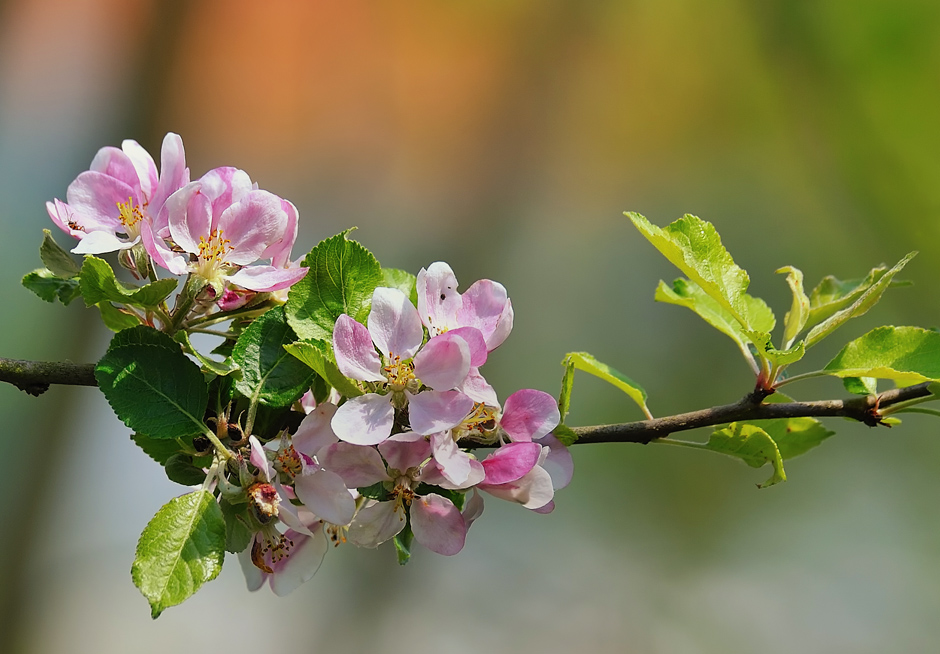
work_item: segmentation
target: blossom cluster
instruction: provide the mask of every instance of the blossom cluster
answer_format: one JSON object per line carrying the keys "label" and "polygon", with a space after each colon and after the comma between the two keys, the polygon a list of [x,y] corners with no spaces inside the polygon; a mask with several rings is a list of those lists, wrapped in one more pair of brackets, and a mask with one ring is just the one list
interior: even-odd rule
{"label": "blossom cluster", "polygon": [[[181,137],[169,132],[163,140],[159,173],[151,155],[134,140],[125,140],[121,148],[109,147],[100,148],[89,169],[81,174],[68,186],[65,203],[57,199],[46,204],[49,216],[57,226],[80,242],[71,252],[85,254],[121,253],[120,262],[141,278],[151,277],[151,261],[175,275],[191,274],[202,299],[215,300],[220,310],[230,310],[242,305],[257,293],[270,293],[285,290],[304,276],[306,270],[290,261],[290,253],[298,232],[298,211],[292,203],[259,188],[244,171],[230,167],[215,168],[191,183]],[[250,265],[260,260],[270,260],[269,264]]]}
{"label": "blossom cluster", "polygon": [[[286,529],[283,533],[270,524],[257,532],[252,547],[240,556],[250,588],[259,588],[267,579],[276,593],[285,594],[313,575],[330,542],[348,542],[361,547],[375,547],[400,535],[407,526],[417,542],[440,555],[455,555],[463,548],[469,527],[483,513],[483,492],[543,514],[552,511],[554,491],[570,482],[573,466],[569,452],[551,433],[560,420],[556,399],[540,390],[524,389],[511,394],[501,406],[496,393],[479,372],[489,353],[503,342],[512,328],[513,308],[503,285],[482,279],[460,295],[454,273],[446,263],[436,262],[417,275],[417,309],[400,289],[379,287],[374,292],[366,326],[343,314],[337,320],[332,341],[338,369],[364,392],[341,403],[325,402],[313,407],[293,435],[285,433],[265,448],[253,437],[250,461],[259,472],[256,483],[268,491],[251,500],[257,514],[276,516]],[[487,448],[491,451],[480,461],[469,448]]]}
{"label": "blossom cluster", "polygon": [[[287,400],[264,398],[264,374],[252,383],[244,377],[251,355],[258,366],[278,366],[296,335],[291,329],[288,291],[308,275],[308,268],[290,259],[298,228],[298,211],[292,203],[258,187],[242,169],[218,167],[191,182],[180,137],[170,132],[163,141],[159,172],[152,157],[134,140],[102,149],[67,189],[66,200],[46,203],[49,216],[58,227],[79,241],[71,252],[88,256],[117,252],[120,264],[161,291],[134,306],[102,307],[131,296],[108,294],[85,300],[105,310],[125,312],[141,336],[114,337],[120,348],[145,342],[159,349],[182,376],[191,365],[195,379],[184,391],[158,373],[144,369],[133,374],[155,375],[143,388],[162,387],[171,399],[167,426],[158,424],[142,399],[120,386],[128,375],[103,373],[109,384],[102,388],[118,415],[144,439],[176,439],[175,468],[165,463],[169,476],[182,465],[188,483],[201,479],[203,494],[211,493],[227,549],[238,554],[251,590],[268,582],[278,595],[286,594],[314,575],[331,543],[373,548],[391,540],[406,550],[412,539],[436,553],[453,556],[463,549],[469,527],[483,513],[484,493],[544,514],[554,508],[554,491],[569,483],[574,465],[566,448],[552,433],[562,419],[555,399],[545,392],[525,388],[502,401],[480,372],[490,353],[504,342],[512,330],[514,313],[505,287],[482,279],[460,294],[454,271],[439,261],[409,278],[406,290],[371,283],[366,325],[345,313],[329,321],[332,342],[320,341],[335,377],[295,362],[302,370],[283,368],[275,375],[289,390]],[[209,332],[226,340],[219,348],[226,361],[213,360],[194,350],[185,333],[227,321],[229,330]],[[191,387],[214,385],[217,401],[180,410]],[[274,322],[261,316],[272,310],[288,339],[266,342],[251,331]],[[165,304],[175,282],[158,281],[160,269],[186,278],[172,310]],[[255,419],[264,402],[284,427],[258,426]],[[177,343],[204,367],[200,371],[180,353]],[[118,364],[104,357],[98,370]],[[205,432],[192,438],[190,430],[205,427]],[[116,332],[128,328],[125,323],[112,323]],[[136,370],[134,359],[119,364]]]}

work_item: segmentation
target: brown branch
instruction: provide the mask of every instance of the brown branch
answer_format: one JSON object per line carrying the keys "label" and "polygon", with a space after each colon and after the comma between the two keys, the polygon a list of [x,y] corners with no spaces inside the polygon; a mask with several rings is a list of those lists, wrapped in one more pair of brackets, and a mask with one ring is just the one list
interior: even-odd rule
{"label": "brown branch", "polygon": [[43,362],[9,359],[0,357],[0,382],[7,382],[32,395],[37,396],[45,392],[51,384],[98,386],[94,374],[94,364],[77,364],[66,362]]}
{"label": "brown branch", "polygon": [[604,443],[609,442],[645,444],[672,433],[738,421],[804,417],[844,417],[860,421],[870,426],[884,424],[880,410],[907,401],[932,395],[928,382],[913,386],[889,390],[875,396],[858,397],[844,400],[830,400],[803,402],[771,403],[755,402],[755,395],[749,394],[736,403],[655,419],[619,424],[571,428],[579,437],[577,443]]}

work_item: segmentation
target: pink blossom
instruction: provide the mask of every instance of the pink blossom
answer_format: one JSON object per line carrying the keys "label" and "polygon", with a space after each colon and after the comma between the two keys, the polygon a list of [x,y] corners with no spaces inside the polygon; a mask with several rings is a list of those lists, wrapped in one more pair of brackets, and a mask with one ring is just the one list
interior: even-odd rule
{"label": "pink blossom", "polygon": [[463,295],[457,292],[458,283],[450,266],[443,262],[434,262],[426,269],[422,268],[417,276],[416,285],[418,299],[417,306],[422,321],[432,337],[462,327],[474,327],[482,333],[488,351],[494,350],[507,338],[512,329],[513,309],[506,290],[501,284],[488,280],[477,280]]}
{"label": "pink blossom", "polygon": [[80,254],[95,254],[128,249],[140,242],[143,232],[159,227],[158,218],[167,199],[189,181],[189,170],[185,165],[185,156],[181,139],[177,134],[169,133],[164,138],[161,154],[161,170],[159,176],[153,158],[134,140],[124,140],[121,149],[109,146],[100,149],[94,158],[88,171],[82,173],[67,187],[67,204],[57,200],[45,204],[50,217],[57,226],[81,242],[71,251]]}
{"label": "pink blossom", "polygon": [[[217,168],[179,190],[168,199],[161,213],[161,223],[165,221],[166,229],[146,230],[142,231],[143,243],[155,262],[177,275],[189,273],[204,279],[222,298],[229,284],[251,291],[270,292],[285,289],[300,280],[307,272],[306,268],[286,267],[297,230],[297,210],[291,203],[271,193],[255,188],[247,174],[235,168]],[[249,266],[260,259],[271,259],[272,264]],[[176,248],[170,248],[162,241],[170,237]]]}
{"label": "pink blossom", "polygon": [[333,430],[341,440],[360,445],[374,445],[382,442],[391,434],[396,407],[408,406],[411,429],[425,435],[448,429],[460,423],[473,406],[473,399],[453,389],[466,380],[474,355],[466,337],[456,334],[432,339],[422,347],[423,331],[417,311],[401,290],[380,287],[374,290],[367,328],[344,313],[335,323],[333,335],[333,345],[338,369],[351,379],[372,384],[377,391],[349,399],[338,410],[332,421]]}

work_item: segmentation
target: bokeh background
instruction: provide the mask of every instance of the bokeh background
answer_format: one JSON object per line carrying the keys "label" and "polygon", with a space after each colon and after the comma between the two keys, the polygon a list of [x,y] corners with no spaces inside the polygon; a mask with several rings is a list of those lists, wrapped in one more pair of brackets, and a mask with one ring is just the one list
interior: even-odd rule
{"label": "bokeh background", "polygon": [[[558,393],[564,352],[587,350],[645,385],[657,416],[732,401],[750,389],[749,371],[731,342],[682,309],[652,302],[655,284],[678,275],[623,219],[622,210],[639,210],[661,226],[689,211],[713,222],[757,293],[784,315],[790,292],[774,270],[789,263],[804,270],[809,287],[827,273],[850,279],[917,248],[921,253],[902,274],[916,285],[891,291],[875,311],[845,328],[843,342],[880,323],[938,325],[940,240],[940,4],[931,1],[695,0],[312,2],[228,0],[1,0],[0,16],[0,357],[95,361],[110,337],[90,309],[46,305],[17,284],[36,265],[46,200],[60,196],[101,146],[134,137],[154,153],[167,130],[182,134],[194,178],[219,164],[243,167],[263,187],[294,201],[302,216],[298,254],[347,227],[387,265],[415,271],[440,258],[451,263],[464,287],[485,276],[507,285],[516,311],[515,333],[491,358],[484,372],[503,397],[523,386]],[[191,600],[154,621],[128,575],[138,534],[161,504],[182,491],[141,453],[94,388],[54,388],[38,399],[5,385],[0,388],[0,651],[12,653],[205,651],[252,652],[275,648],[461,652],[569,651],[661,653],[936,652],[940,647],[940,440],[937,423],[914,415],[893,431],[836,421],[837,436],[788,466],[788,483],[757,491],[768,473],[716,455],[661,446],[607,445],[575,447],[576,477],[548,517],[490,500],[464,551],[450,560],[422,550],[402,569],[390,550],[333,549],[316,578],[287,599],[246,591],[235,559]],[[595,424],[641,418],[628,399],[590,377],[577,379],[571,424]],[[802,399],[844,396],[840,383],[826,379],[790,389]],[[800,364],[802,371],[821,367],[840,347],[834,336]]]}

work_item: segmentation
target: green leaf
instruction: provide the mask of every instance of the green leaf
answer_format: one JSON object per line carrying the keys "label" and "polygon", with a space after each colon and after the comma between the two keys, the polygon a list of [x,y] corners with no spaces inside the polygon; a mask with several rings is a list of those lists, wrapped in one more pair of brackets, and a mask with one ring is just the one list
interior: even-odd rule
{"label": "green leaf", "polygon": [[884,326],[875,329],[848,344],[824,367],[823,371],[839,377],[893,379],[900,382],[917,383],[928,381],[940,380],[940,333],[915,327],[902,327]]}
{"label": "green leaf", "polygon": [[839,310],[811,329],[805,339],[806,347],[811,347],[827,336],[851,318],[861,316],[877,303],[890,284],[893,278],[918,253],[912,252],[903,258],[890,270],[881,276],[870,286],[860,294],[847,306]]}
{"label": "green leaf", "polygon": [[125,312],[106,301],[102,301],[96,305],[100,311],[102,320],[107,328],[112,331],[118,332],[141,324],[140,320],[132,314]]}
{"label": "green leaf", "polygon": [[732,258],[722,244],[719,235],[712,224],[688,214],[664,228],[659,228],[637,213],[625,213],[637,228],[665,257],[726,310],[748,331],[770,332],[773,326],[768,327],[764,310],[752,315],[751,303],[746,296],[749,278],[746,272],[735,264]]}
{"label": "green leaf", "polygon": [[44,236],[40,249],[40,256],[45,267],[57,277],[64,279],[70,279],[78,276],[80,271],[80,267],[69,253],[56,243],[49,230],[44,228],[43,232]]}
{"label": "green leaf", "polygon": [[204,583],[212,580],[220,573],[224,558],[226,539],[226,525],[219,505],[209,491],[201,490],[175,498],[161,508],[145,528],[138,543],[135,559],[131,568],[133,582],[150,604],[153,618],[157,618],[165,609],[183,602],[195,593]]}
{"label": "green leaf", "polygon": [[285,307],[288,322],[301,339],[321,339],[331,342],[333,329],[336,319],[344,313],[362,323],[366,322],[374,289],[386,282],[381,267],[373,255],[359,243],[347,239],[348,230],[319,243],[305,258],[302,265],[309,268],[309,272],[302,280],[291,287]]}
{"label": "green leaf", "polygon": [[[832,276],[824,277],[810,294],[810,314],[807,321],[806,327],[812,327],[853,302],[880,279],[888,271],[887,267],[882,265],[871,270],[865,278],[842,281]],[[897,286],[908,285],[907,282],[892,281],[889,286]]]}
{"label": "green leaf", "polygon": [[282,306],[270,310],[254,321],[240,336],[233,351],[233,358],[242,371],[242,378],[236,382],[236,389],[247,397],[272,407],[287,407],[302,396],[310,387],[314,374],[309,368],[285,351],[284,346],[295,341],[296,337],[286,320]]}
{"label": "green leaf", "polygon": [[704,448],[740,459],[752,467],[759,468],[769,462],[773,467],[773,474],[768,480],[757,486],[760,488],[767,487],[786,480],[782,457],[777,445],[765,430],[753,424],[745,423],[732,423],[728,426],[714,430]]}
{"label": "green leaf", "polygon": [[569,412],[574,380],[575,367],[573,363],[569,361],[567,358],[561,362],[565,369],[562,382],[558,403],[561,419],[563,424]]}
{"label": "green leaf", "polygon": [[237,554],[248,548],[253,538],[253,530],[249,527],[248,508],[248,503],[232,504],[223,498],[218,501],[225,521],[226,539],[225,551]]}
{"label": "green leaf", "polygon": [[[152,459],[162,466],[166,464],[170,457],[180,452],[184,449],[176,439],[154,439],[139,433],[132,433],[130,439],[137,445]],[[191,438],[183,442],[191,442]]]}
{"label": "green leaf", "polygon": [[285,350],[312,369],[343,396],[352,397],[362,395],[362,391],[340,372],[335,362],[331,346],[325,341],[313,339],[312,340],[298,341],[284,346]]}
{"label": "green leaf", "polygon": [[[656,301],[687,307],[696,313],[709,324],[734,340],[742,352],[748,352],[747,343],[752,341],[750,336],[730,312],[716,300],[704,292],[700,286],[684,278],[679,278],[674,281],[671,289],[661,280],[654,297]],[[771,310],[763,300],[744,293],[741,301],[746,304],[752,321],[760,327],[759,333],[769,333],[775,327],[775,318]]]}
{"label": "green leaf", "polygon": [[186,486],[191,486],[202,484],[206,478],[206,471],[193,464],[193,456],[183,453],[178,453],[169,457],[164,466],[165,473],[170,480],[176,483]]}
{"label": "green leaf", "polygon": [[801,359],[805,353],[805,345],[802,340],[794,346],[786,350],[778,350],[771,345],[771,334],[764,332],[750,332],[748,334],[761,356],[777,366],[783,366],[791,364]]}
{"label": "green leaf", "polygon": [[95,375],[99,386],[115,413],[127,426],[152,438],[165,439],[182,437],[207,431],[203,421],[208,399],[208,388],[199,367],[182,353],[178,344],[165,334],[149,327],[142,325],[116,333],[106,354],[96,366]]}
{"label": "green leaf", "polygon": [[842,380],[846,390],[851,393],[861,395],[877,395],[877,379],[872,377],[847,377]]}
{"label": "green leaf", "polygon": [[[817,446],[824,440],[835,434],[827,429],[819,420],[809,417],[799,417],[762,420],[757,424],[774,441],[783,460],[788,460],[800,455]],[[766,399],[766,403],[777,403],[794,401],[779,391]],[[740,423],[744,424],[756,424],[754,423]]]}
{"label": "green leaf", "polygon": [[413,543],[414,537],[409,520],[402,531],[397,534],[393,539],[399,565],[404,565],[409,562],[411,555],[411,547]]}
{"label": "green leaf", "polygon": [[568,447],[576,443],[579,438],[578,434],[575,431],[563,424],[558,424],[552,432],[558,440]]}
{"label": "green leaf", "polygon": [[795,340],[797,336],[803,329],[809,317],[810,307],[810,300],[803,289],[803,274],[798,268],[787,266],[776,270],[778,274],[787,273],[787,282],[791,289],[793,296],[791,308],[785,316],[784,347],[788,348]]}
{"label": "green leaf", "polygon": [[47,302],[54,302],[57,298],[62,304],[67,305],[82,294],[77,279],[63,279],[56,277],[49,269],[41,268],[26,274],[22,280],[22,285]]}
{"label": "green leaf", "polygon": [[192,346],[188,333],[184,331],[179,331],[173,336],[176,340],[185,345],[188,351],[192,353],[200,363],[203,370],[220,377],[228,375],[239,370],[239,366],[232,360],[231,356],[226,356],[223,361],[218,361],[210,358],[204,355],[198,350]]}
{"label": "green leaf", "polygon": [[393,268],[382,268],[384,280],[382,285],[386,287],[395,288],[402,291],[409,299],[413,305],[417,306],[416,276],[406,271]]}
{"label": "green leaf", "polygon": [[647,394],[644,389],[624,375],[609,366],[598,361],[591,355],[585,352],[573,352],[567,354],[562,365],[572,365],[578,369],[593,375],[613,385],[626,393],[643,411],[647,417],[652,417],[646,405]]}
{"label": "green leaf", "polygon": [[164,279],[139,287],[129,287],[117,280],[111,266],[104,260],[87,254],[81,270],[80,279],[81,290],[87,306],[93,306],[103,301],[107,301],[146,308],[155,307],[165,300],[177,287],[177,279]]}

